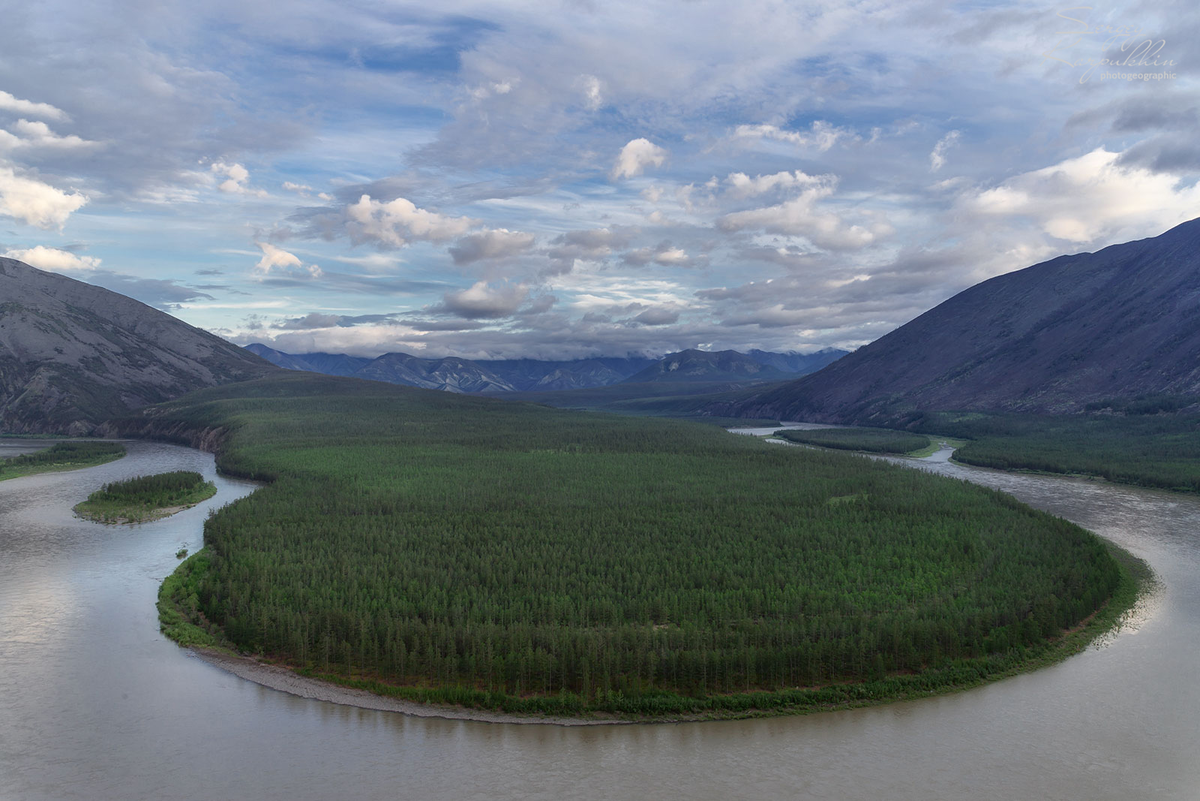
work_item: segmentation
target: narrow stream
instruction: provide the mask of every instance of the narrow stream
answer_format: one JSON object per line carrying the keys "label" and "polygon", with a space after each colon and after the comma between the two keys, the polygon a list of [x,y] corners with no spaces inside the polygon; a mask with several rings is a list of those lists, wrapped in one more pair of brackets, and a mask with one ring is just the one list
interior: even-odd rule
{"label": "narrow stream", "polygon": [[[154,604],[158,582],[176,566],[176,550],[198,548],[207,511],[250,492],[250,484],[219,478],[216,498],[172,518],[134,526],[108,527],[75,519],[69,508],[105,482],[141,474],[188,468],[215,478],[212,456],[167,444],[133,442],[125,459],[88,470],[0,481],[0,799],[444,798],[937,799],[1067,799],[1200,798],[1200,680],[1200,499],[1083,480],[1013,475],[952,465],[945,450],[919,466],[996,487],[1110,538],[1151,563],[1164,584],[1133,623],[1106,643],[1056,666],[964,693],[882,707],[802,717],[668,725],[568,728],[414,718],[302,699],[241,680],[191,656],[159,635]],[[0,451],[11,456],[23,444],[5,440]]]}

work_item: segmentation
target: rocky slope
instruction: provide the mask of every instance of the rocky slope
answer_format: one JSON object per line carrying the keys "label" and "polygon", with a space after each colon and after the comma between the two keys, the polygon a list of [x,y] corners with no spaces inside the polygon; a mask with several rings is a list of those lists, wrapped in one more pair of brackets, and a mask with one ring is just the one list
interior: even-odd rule
{"label": "rocky slope", "polygon": [[101,422],[146,405],[170,399],[199,388],[259,377],[276,369],[267,362],[215,336],[125,296],[59,275],[42,271],[15,260],[0,257],[0,431],[16,433],[65,433],[81,435],[92,433]]}
{"label": "rocky slope", "polygon": [[1098,252],[1064,256],[975,285],[878,340],[810,376],[776,387],[734,407],[713,406],[712,413],[820,421],[894,423],[917,411],[948,410],[1000,412],[1069,413],[1154,395],[1174,396],[1184,404],[1200,402],[1200,220],[1192,220],[1157,237],[1108,247]]}

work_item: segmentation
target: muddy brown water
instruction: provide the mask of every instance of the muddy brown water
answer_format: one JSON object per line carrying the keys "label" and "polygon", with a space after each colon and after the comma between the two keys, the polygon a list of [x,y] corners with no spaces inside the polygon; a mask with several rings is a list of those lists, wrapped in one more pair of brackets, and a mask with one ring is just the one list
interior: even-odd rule
{"label": "muddy brown water", "polygon": [[[305,799],[689,798],[694,799],[1200,799],[1200,499],[1073,479],[1012,475],[952,465],[945,450],[920,466],[999,488],[1097,531],[1149,561],[1163,585],[1119,634],[1062,664],[964,693],[874,708],[799,717],[723,722],[571,728],[418,718],[303,699],[241,680],[190,655],[159,635],[154,604],[158,583],[176,566],[175,551],[198,548],[207,511],[253,491],[250,484],[216,477],[211,455],[173,446],[135,442],[121,461],[73,473],[47,474],[0,482],[0,799],[280,798]],[[106,481],[175,469],[197,470],[218,483],[217,497],[171,518],[141,525],[110,527],[74,519],[69,508]],[[0,455],[44,447],[45,443],[0,442]]]}

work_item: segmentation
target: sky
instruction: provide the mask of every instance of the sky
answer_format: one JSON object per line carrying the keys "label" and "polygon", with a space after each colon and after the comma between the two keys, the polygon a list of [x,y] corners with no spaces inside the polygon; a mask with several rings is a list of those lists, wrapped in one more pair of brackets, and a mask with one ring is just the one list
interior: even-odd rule
{"label": "sky", "polygon": [[261,342],[288,352],[557,359],[674,352],[686,348],[808,352],[864,345],[975,283],[1058,256],[1154,235],[1200,215],[1200,12],[1192,0],[1070,7],[1023,2],[595,2],[443,2],[78,0],[0,0],[6,40],[0,51],[0,254],[120,292],[240,344]]}

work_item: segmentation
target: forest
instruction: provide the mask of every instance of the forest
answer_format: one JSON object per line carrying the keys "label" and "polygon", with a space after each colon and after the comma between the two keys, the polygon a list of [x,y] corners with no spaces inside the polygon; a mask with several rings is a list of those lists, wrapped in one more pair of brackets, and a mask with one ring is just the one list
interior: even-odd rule
{"label": "forest", "polygon": [[181,612],[217,638],[319,675],[419,698],[527,710],[663,714],[684,709],[773,709],[820,702],[822,692],[877,695],[981,680],[1046,654],[1046,645],[1093,614],[1127,581],[1127,574],[1096,536],[994,491],[853,455],[780,447],[691,423],[580,412],[319,376],[291,374],[197,393],[158,408],[153,424],[161,431],[224,430],[219,469],[269,485],[209,518],[205,545],[164,588],[164,620]]}
{"label": "forest", "polygon": [[122,445],[110,442],[84,441],[80,442],[62,442],[37,452],[0,460],[0,480],[45,472],[68,470],[101,464],[123,457],[126,452]]}
{"label": "forest", "polygon": [[1005,415],[941,412],[923,414],[906,425],[911,430],[966,438],[972,440],[954,453],[955,460],[986,467],[1096,476],[1120,483],[1192,492],[1200,492],[1200,416],[1175,412],[1168,401],[1157,398],[1125,403],[1113,409],[1111,404],[1087,414],[1064,416]]}
{"label": "forest", "polygon": [[201,474],[191,471],[175,471],[149,476],[139,476],[122,481],[105,484],[101,489],[91,493],[87,499],[74,507],[74,511],[81,516],[100,522],[142,522],[164,516],[164,510],[173,510],[194,505],[214,495],[217,487],[211,482],[205,482]]}

